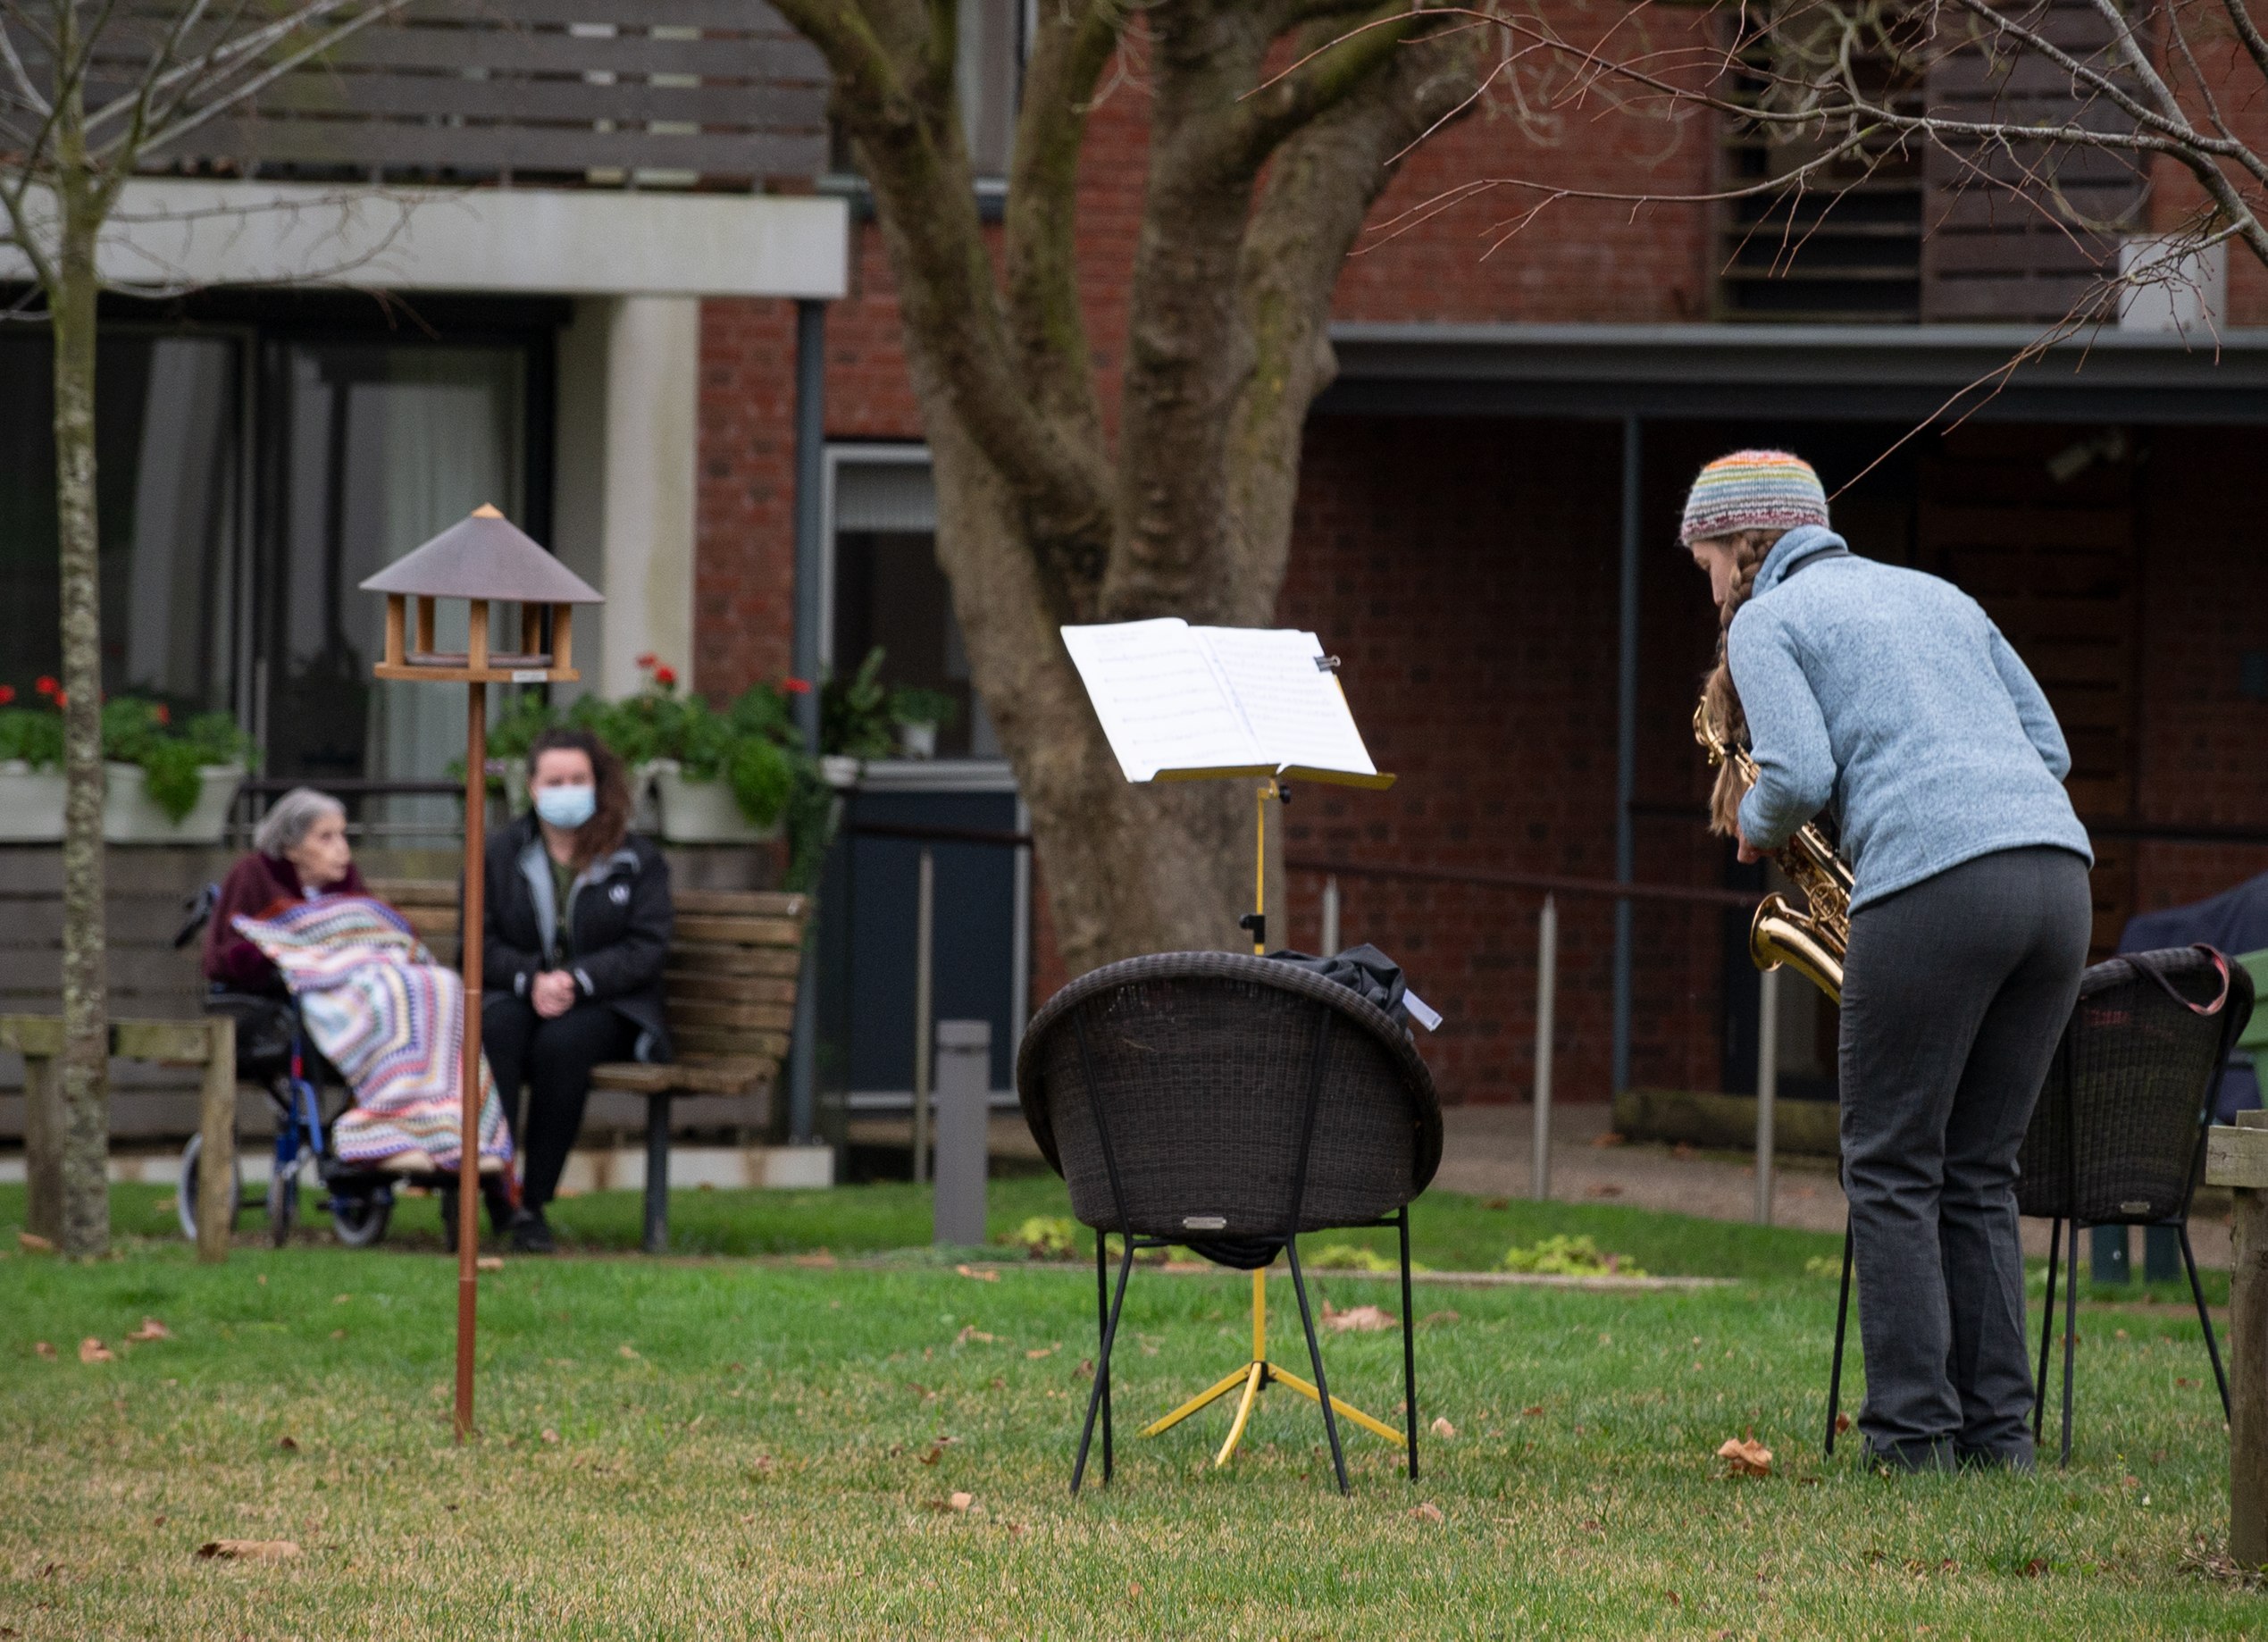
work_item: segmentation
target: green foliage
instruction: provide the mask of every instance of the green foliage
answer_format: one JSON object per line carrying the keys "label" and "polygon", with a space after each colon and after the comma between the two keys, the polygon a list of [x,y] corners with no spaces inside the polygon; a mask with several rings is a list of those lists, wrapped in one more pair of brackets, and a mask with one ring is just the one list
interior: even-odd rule
{"label": "green foliage", "polygon": [[1648,1273],[1616,1254],[1602,1253],[1592,1236],[1557,1234],[1543,1238],[1527,1247],[1515,1246],[1507,1252],[1499,1269],[1511,1272],[1580,1276],[1617,1275],[1641,1278]]}
{"label": "green foliage", "polygon": [[632,767],[662,758],[674,759],[690,781],[724,780],[731,785],[738,808],[752,826],[766,827],[780,817],[794,792],[799,765],[804,761],[789,693],[777,684],[754,684],[721,711],[712,709],[704,698],[680,696],[673,670],[643,661],[648,681],[635,695],[612,702],[585,695],[565,716],[568,725],[589,730]]}
{"label": "green foliage", "polygon": [[1024,1220],[1008,1236],[1008,1245],[1023,1248],[1035,1260],[1065,1261],[1077,1257],[1078,1223],[1067,1217],[1034,1216]]}
{"label": "green foliage", "polygon": [[890,700],[890,713],[894,723],[900,725],[930,725],[941,728],[950,728],[958,719],[958,703],[954,698],[942,691],[922,687],[909,687],[894,691]]}
{"label": "green foliage", "polygon": [[887,758],[895,749],[894,727],[899,721],[893,715],[891,695],[879,680],[886,652],[879,645],[871,649],[854,674],[847,680],[830,677],[822,685],[821,741],[823,753],[868,758]]}
{"label": "green foliage", "polygon": [[63,760],[64,747],[63,720],[61,712],[38,708],[10,707],[0,708],[0,759],[21,760],[36,770],[59,767]]}
{"label": "green foliage", "polygon": [[[248,768],[256,763],[256,751],[229,714],[197,714],[178,727],[172,724],[170,708],[163,703],[139,697],[120,697],[105,701],[102,710],[102,751],[106,759],[137,765],[146,772],[147,793],[172,822],[179,824],[197,803],[203,786],[202,767],[240,763]],[[57,749],[60,753],[61,716],[55,714]]]}
{"label": "green foliage", "polygon": [[[1399,1273],[1399,1259],[1374,1248],[1347,1244],[1332,1244],[1303,1258],[1303,1263],[1307,1268],[1318,1270],[1352,1270],[1373,1273]],[[1413,1260],[1411,1266],[1412,1273],[1426,1272],[1432,1269]]]}

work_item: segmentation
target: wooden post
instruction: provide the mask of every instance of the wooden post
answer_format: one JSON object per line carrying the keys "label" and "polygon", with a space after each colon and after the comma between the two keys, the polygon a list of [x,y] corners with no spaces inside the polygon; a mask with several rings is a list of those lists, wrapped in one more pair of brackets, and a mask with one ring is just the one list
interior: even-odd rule
{"label": "wooden post", "polygon": [[[477,1240],[480,1187],[479,1162],[480,1082],[484,912],[486,683],[469,683],[463,892],[460,934],[464,1005],[460,1093],[461,1144],[458,1175],[459,1253],[455,1423],[456,1440],[465,1441],[473,1430],[474,1352],[477,1305]],[[477,599],[473,605],[474,666],[485,665],[486,606]]]}
{"label": "wooden post", "polygon": [[62,1152],[59,1086],[51,1056],[24,1056],[26,1110],[25,1132],[27,1182],[26,1231],[59,1244],[63,1233]]}
{"label": "wooden post", "polygon": [[2230,1397],[2230,1518],[2229,1554],[2233,1562],[2248,1569],[2268,1565],[2268,1110],[2237,1113],[2238,1127],[2214,1127],[2209,1130],[2205,1181],[2232,1188],[2230,1311],[2226,1336]]}
{"label": "wooden post", "polygon": [[235,1018],[222,1014],[206,1021],[208,1049],[201,1084],[200,1120],[201,1143],[197,1179],[197,1257],[201,1263],[224,1262],[229,1252],[235,1185],[235,1135],[236,1106]]}

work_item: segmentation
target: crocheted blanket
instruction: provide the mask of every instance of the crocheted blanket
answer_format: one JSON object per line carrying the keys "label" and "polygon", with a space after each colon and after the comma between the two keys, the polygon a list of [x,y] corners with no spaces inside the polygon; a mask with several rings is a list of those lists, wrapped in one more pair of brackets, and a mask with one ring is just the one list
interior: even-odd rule
{"label": "crocheted blanket", "polygon": [[[464,989],[458,974],[437,964],[398,913],[376,899],[341,893],[287,906],[261,919],[239,916],[234,926],[273,962],[297,1000],[309,1035],[347,1080],[356,1102],[334,1126],[334,1151],[343,1161],[369,1162],[422,1151],[441,1169],[456,1170],[460,1158]],[[510,1159],[512,1144],[485,1056],[481,1062],[480,1153],[484,1158]]]}

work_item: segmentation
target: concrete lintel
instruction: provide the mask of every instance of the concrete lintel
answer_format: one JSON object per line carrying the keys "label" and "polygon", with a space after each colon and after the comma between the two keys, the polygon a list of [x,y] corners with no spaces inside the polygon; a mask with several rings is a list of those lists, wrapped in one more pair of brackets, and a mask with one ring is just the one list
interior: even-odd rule
{"label": "concrete lintel", "polygon": [[[396,290],[838,298],[848,290],[849,215],[845,201],[823,197],[561,189],[433,189],[153,179],[129,183],[101,243],[100,271],[113,289],[164,290],[222,285],[310,283]],[[0,279],[26,279],[30,266],[20,250],[0,245]]]}

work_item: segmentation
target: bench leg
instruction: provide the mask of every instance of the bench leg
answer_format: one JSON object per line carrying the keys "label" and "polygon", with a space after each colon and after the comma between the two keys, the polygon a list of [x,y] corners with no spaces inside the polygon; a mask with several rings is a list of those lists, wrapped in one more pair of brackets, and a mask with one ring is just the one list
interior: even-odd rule
{"label": "bench leg", "polygon": [[62,1119],[54,1060],[48,1056],[25,1056],[25,1136],[27,1196],[25,1230],[60,1246],[63,1236]]}
{"label": "bench leg", "polygon": [[665,1253],[667,1246],[667,1205],[669,1141],[672,1097],[668,1092],[649,1095],[647,1133],[643,1248],[649,1254]]}

